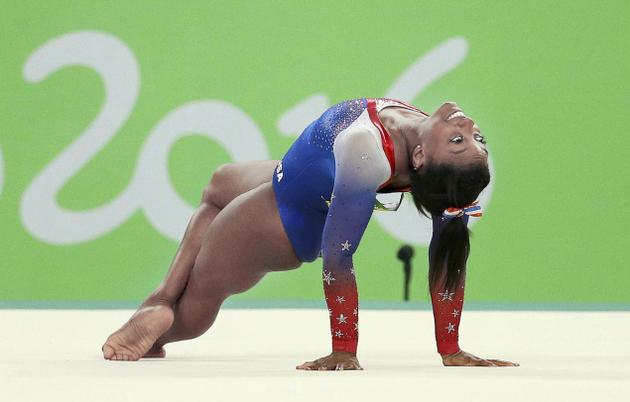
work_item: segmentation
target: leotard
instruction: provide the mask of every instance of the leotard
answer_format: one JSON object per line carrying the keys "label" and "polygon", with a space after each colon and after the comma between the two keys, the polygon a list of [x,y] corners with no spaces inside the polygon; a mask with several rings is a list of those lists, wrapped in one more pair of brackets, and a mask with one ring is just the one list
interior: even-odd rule
{"label": "leotard", "polygon": [[[278,208],[283,225],[298,258],[303,262],[313,261],[320,255],[323,259],[323,278],[325,294],[330,316],[333,350],[356,353],[358,338],[358,298],[352,257],[358,246],[376,204],[376,194],[380,192],[409,191],[409,188],[395,189],[388,187],[395,170],[393,141],[377,115],[385,107],[398,107],[425,113],[406,103],[390,99],[362,99],[346,100],[328,109],[305,129],[276,167],[272,180]],[[431,290],[435,322],[435,332],[439,353],[446,354],[457,352],[459,348],[457,341],[460,315],[463,303],[463,286],[454,292]],[[441,218],[435,217],[431,251],[441,228]]]}

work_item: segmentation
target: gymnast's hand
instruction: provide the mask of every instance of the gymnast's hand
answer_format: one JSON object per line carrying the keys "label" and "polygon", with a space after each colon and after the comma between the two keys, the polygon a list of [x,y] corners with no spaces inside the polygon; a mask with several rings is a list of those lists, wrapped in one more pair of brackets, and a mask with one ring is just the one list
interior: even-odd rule
{"label": "gymnast's hand", "polygon": [[520,365],[517,363],[495,359],[486,359],[480,358],[462,350],[458,352],[453,354],[446,355],[442,355],[443,366],[485,366],[489,367],[506,366],[512,367]]}
{"label": "gymnast's hand", "polygon": [[306,362],[296,367],[296,369],[307,370],[363,370],[359,363],[355,354],[347,352],[333,352],[329,355],[318,359],[314,361]]}

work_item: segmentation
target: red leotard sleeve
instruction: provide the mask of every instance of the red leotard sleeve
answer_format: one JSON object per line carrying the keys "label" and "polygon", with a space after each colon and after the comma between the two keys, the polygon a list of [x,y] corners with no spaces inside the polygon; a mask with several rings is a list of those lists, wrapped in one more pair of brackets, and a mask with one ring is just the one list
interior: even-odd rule
{"label": "red leotard sleeve", "polygon": [[376,141],[369,133],[357,131],[340,134],[335,143],[335,179],[328,214],[324,228],[322,242],[323,274],[324,290],[329,311],[333,351],[342,351],[356,353],[358,340],[358,297],[352,256],[357,248],[373,211],[376,199],[376,192],[380,184],[389,178],[390,171],[389,166]]}
{"label": "red leotard sleeve", "polygon": [[[456,289],[430,289],[433,309],[435,328],[435,334],[438,352],[442,355],[453,354],[460,350],[458,343],[459,326],[464,300],[464,279]],[[435,249],[442,227],[447,223],[440,217],[433,217],[433,235],[429,251],[429,261],[431,261],[431,255]],[[463,219],[466,224],[468,223],[468,216],[464,216],[456,219]]]}

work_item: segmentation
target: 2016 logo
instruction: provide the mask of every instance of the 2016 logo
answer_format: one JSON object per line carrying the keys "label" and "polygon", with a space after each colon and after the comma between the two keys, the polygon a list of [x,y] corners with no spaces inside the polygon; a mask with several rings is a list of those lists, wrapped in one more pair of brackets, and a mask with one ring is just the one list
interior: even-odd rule
{"label": "2016 logo", "polygon": [[[137,60],[127,45],[111,34],[93,31],[81,31],[63,35],[49,41],[34,51],[25,63],[23,71],[24,78],[31,83],[40,82],[56,71],[69,66],[80,65],[93,69],[103,81],[105,88],[105,99],[103,107],[87,129],[40,171],[28,185],[21,200],[20,214],[24,227],[30,234],[44,242],[52,244],[75,244],[95,239],[121,226],[138,208],[143,211],[151,225],[159,232],[170,239],[179,240],[193,211],[193,207],[187,204],[176,192],[170,180],[167,168],[167,160],[170,149],[176,141],[192,132],[203,135],[216,141],[223,147],[234,161],[269,159],[267,144],[259,127],[243,110],[225,101],[208,99],[192,101],[180,106],[163,117],[150,132],[140,150],[133,177],[127,187],[111,201],[92,210],[72,211],[60,207],[56,201],[57,192],[96,155],[106,147],[133,111],[140,89],[140,74]],[[383,96],[408,101],[415,99],[423,89],[458,66],[464,59],[468,51],[467,41],[460,37],[454,37],[441,43],[412,63]],[[400,240],[420,245],[428,245],[431,235],[431,221],[420,217],[410,200],[406,199],[397,213],[376,215],[379,224],[389,233]],[[332,104],[324,94],[314,94],[279,116],[276,127],[283,136],[295,136]],[[4,179],[3,156],[0,148],[0,193]],[[490,186],[480,197],[486,205],[492,191]],[[280,163],[275,171],[278,182],[284,177]]]}

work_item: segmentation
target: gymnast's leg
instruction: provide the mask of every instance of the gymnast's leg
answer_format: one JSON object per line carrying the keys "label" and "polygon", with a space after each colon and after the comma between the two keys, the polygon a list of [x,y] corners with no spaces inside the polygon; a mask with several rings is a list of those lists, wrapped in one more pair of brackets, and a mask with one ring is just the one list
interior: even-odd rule
{"label": "gymnast's leg", "polygon": [[252,287],[269,271],[294,269],[300,265],[282,224],[276,205],[275,196],[271,183],[266,183],[238,197],[217,215],[216,219],[207,231],[184,293],[175,306],[175,321],[168,331],[157,340],[157,345],[198,337],[209,329],[216,317],[222,302],[231,295],[245,291]]}
{"label": "gymnast's leg", "polygon": [[[172,307],[181,295],[188,281],[189,275],[200,248],[203,235],[218,213],[236,197],[270,180],[278,161],[253,161],[222,165],[215,171],[209,184],[204,190],[200,205],[191,218],[179,248],[163,281],[158,287],[143,303],[126,324],[110,336],[103,347],[103,354],[106,359],[125,359],[137,355],[137,351],[146,349],[146,344],[156,340],[146,336],[147,333],[162,332],[170,327],[173,320]],[[146,357],[162,357],[166,354],[161,347],[152,348],[146,353]]]}
{"label": "gymnast's leg", "polygon": [[266,182],[270,182],[278,161],[256,161],[226,164],[219,167],[213,174],[211,181],[204,190],[200,205],[190,220],[183,239],[163,282],[158,287],[142,305],[168,304],[172,306],[181,295],[186,284],[191,270],[200,248],[203,235],[218,213],[236,197]]}

